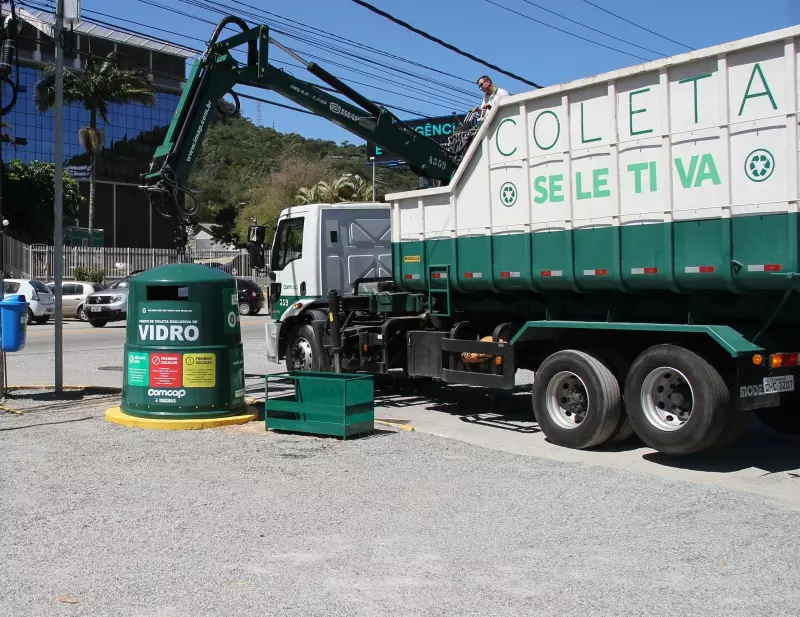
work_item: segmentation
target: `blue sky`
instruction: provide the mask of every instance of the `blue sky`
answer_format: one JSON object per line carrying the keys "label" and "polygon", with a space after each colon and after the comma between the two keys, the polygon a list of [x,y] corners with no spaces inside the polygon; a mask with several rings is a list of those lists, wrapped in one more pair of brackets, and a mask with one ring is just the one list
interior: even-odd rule
{"label": "blue sky", "polygon": [[[539,84],[551,85],[643,62],[638,56],[649,59],[681,53],[688,49],[644,31],[611,16],[580,0],[406,0],[401,2],[370,0],[374,5],[466,51]],[[347,59],[276,33],[275,38],[304,54],[313,54],[323,59],[311,58],[370,98],[429,115],[443,115],[478,103],[480,95],[475,80],[484,72],[513,94],[532,88],[430,42],[347,0],[245,0],[248,5],[449,73],[458,78],[441,75],[366,51],[364,55],[421,75],[420,80],[380,67],[360,65],[358,60]],[[710,46],[800,23],[800,0],[592,0],[595,4],[695,49]],[[143,0],[83,0],[84,18],[114,21],[91,11],[132,20],[206,41],[214,26],[146,4]],[[360,143],[359,139],[328,121],[279,108],[243,101],[243,112],[253,120],[285,132],[297,132],[304,136]],[[192,0],[149,0],[216,23],[222,15],[192,5]],[[501,6],[633,55],[607,49],[569,36],[496,6]],[[204,47],[199,41],[125,23],[129,27],[196,48]],[[616,40],[569,22],[542,9],[549,9],[622,40]],[[247,93],[283,103],[292,102],[264,90],[241,89]],[[298,77],[315,81],[306,71],[275,64]],[[294,62],[282,52],[272,47],[271,59]],[[332,63],[346,64],[378,77],[360,75]],[[328,35],[317,33],[325,41],[350,50],[354,47],[333,40]],[[234,0],[216,0],[216,4],[235,6]],[[402,118],[415,117],[412,113],[395,112]],[[430,84],[431,78],[446,83],[442,86]],[[266,16],[260,22],[270,24],[271,18]],[[352,83],[354,79],[374,87]],[[374,88],[393,90],[391,94]],[[242,11],[257,12],[242,6]],[[454,92],[454,87],[468,92]]]}

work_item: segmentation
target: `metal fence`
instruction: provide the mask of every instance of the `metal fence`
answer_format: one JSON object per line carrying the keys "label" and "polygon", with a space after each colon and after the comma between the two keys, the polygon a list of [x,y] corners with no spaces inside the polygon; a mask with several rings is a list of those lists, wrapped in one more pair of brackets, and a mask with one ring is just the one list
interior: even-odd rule
{"label": "metal fence", "polygon": [[[219,269],[235,276],[251,277],[256,275],[250,264],[250,257],[247,250],[188,250],[182,260],[178,249],[157,249],[65,246],[63,250],[63,278],[75,278],[75,269],[102,270],[106,280],[115,280],[134,272],[166,264],[182,262],[197,263]],[[6,236],[5,249],[5,269],[8,276],[19,278],[33,278],[48,282],[54,279],[54,247],[41,244],[28,245]]]}

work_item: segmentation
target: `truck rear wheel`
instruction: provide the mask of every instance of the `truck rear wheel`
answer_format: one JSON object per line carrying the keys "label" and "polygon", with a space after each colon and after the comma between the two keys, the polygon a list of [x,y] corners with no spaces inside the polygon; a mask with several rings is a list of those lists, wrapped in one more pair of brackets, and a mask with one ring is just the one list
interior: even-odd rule
{"label": "truck rear wheel", "polygon": [[665,454],[682,455],[699,452],[716,445],[731,420],[730,392],[721,375],[714,367],[694,352],[679,346],[665,344],[648,348],[635,360],[627,376],[625,387],[625,404],[628,416],[635,431],[645,444]]}
{"label": "truck rear wheel", "polygon": [[577,449],[583,449],[600,445],[609,439],[617,428],[621,413],[621,399],[619,383],[607,366],[591,354],[575,350],[564,350],[549,356],[535,373],[532,395],[533,408],[540,428],[547,438],[555,444]]}
{"label": "truck rear wheel", "polygon": [[295,325],[290,331],[286,343],[285,360],[287,371],[329,371],[329,363],[325,361],[326,357],[321,342],[317,338],[311,325],[304,323]]}

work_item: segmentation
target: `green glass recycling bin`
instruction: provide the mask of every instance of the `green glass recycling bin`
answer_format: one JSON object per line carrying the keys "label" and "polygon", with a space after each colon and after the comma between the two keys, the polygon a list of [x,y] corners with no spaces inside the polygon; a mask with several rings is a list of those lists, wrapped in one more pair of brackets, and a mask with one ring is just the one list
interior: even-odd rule
{"label": "green glass recycling bin", "polygon": [[361,434],[371,434],[374,429],[374,384],[372,375],[305,371],[292,372],[266,375],[265,392],[265,419],[266,429],[281,430],[311,434],[336,436],[344,438]]}
{"label": "green glass recycling bin", "polygon": [[237,286],[234,278],[218,270],[195,264],[170,264],[145,271],[130,279],[122,398],[120,408],[126,414],[143,418],[176,419],[216,418],[242,414],[245,409],[244,362],[239,319]]}

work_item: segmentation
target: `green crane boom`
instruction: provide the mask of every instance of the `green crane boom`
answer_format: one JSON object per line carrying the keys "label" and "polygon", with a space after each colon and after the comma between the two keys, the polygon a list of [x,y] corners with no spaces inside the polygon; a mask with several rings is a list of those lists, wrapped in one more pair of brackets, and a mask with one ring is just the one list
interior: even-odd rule
{"label": "green crane boom", "polygon": [[[181,195],[190,193],[187,188],[188,178],[197,159],[199,148],[219,101],[227,94],[233,94],[238,109],[238,99],[232,89],[237,84],[272,90],[364,139],[375,143],[404,160],[415,173],[447,184],[458,166],[452,155],[438,143],[414,131],[385,108],[370,101],[314,63],[308,63],[269,37],[269,27],[263,25],[251,28],[240,18],[229,16],[220,21],[204,55],[195,62],[162,145],[157,148],[148,173],[144,175],[144,189],[153,205],[164,217],[192,214],[181,207]],[[335,97],[311,83],[300,80],[268,64],[268,51],[270,41],[303,63],[309,71],[351,100],[356,105]],[[243,31],[225,40],[218,40],[223,29],[230,24],[238,25]],[[247,62],[242,63],[233,58],[232,50],[247,45]]]}

